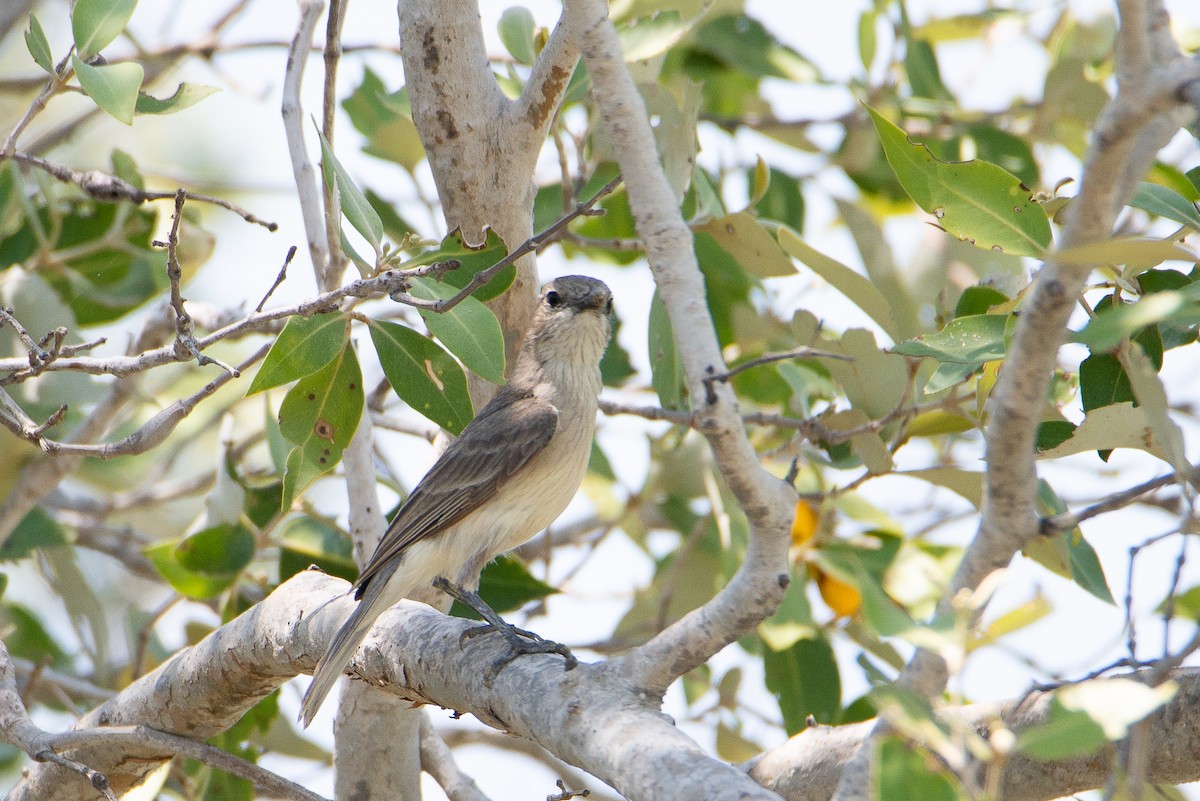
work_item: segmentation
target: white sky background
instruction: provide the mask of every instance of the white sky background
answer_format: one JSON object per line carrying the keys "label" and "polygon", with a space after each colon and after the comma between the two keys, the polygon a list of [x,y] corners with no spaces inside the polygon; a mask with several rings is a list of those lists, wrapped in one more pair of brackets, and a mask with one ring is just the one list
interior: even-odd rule
{"label": "white sky background", "polygon": [[[185,293],[192,302],[262,297],[290,244],[300,248],[287,282],[274,296],[279,303],[314,293],[278,112],[284,52],[271,49],[217,58],[218,77],[198,63],[189,68],[187,80],[235,85],[180,117],[139,118],[131,131],[112,121],[99,123],[120,134],[121,147],[136,154],[142,169],[188,180],[209,175],[222,182],[233,172],[246,192],[236,201],[282,226],[273,236],[219,211],[205,213],[206,224],[218,233],[217,249],[202,277]],[[1074,676],[1123,654],[1122,610],[1105,605],[1020,557],[992,606],[998,613],[1042,592],[1054,602],[1056,614],[970,659],[955,688],[972,700],[995,700],[1019,694],[1044,673],[1029,670],[1026,661]],[[629,592],[650,580],[649,565],[623,537],[613,536],[532,626],[543,635],[570,643],[603,639],[625,609]],[[1013,96],[1038,97],[1046,69],[1044,52],[1021,41],[1019,30],[999,25],[985,43],[954,44],[938,49],[943,78],[966,108],[1003,108]],[[747,9],[834,79],[861,74],[855,29],[865,2],[750,0]],[[652,285],[645,269],[597,266],[578,259],[568,264],[554,248],[539,259],[543,276],[586,271],[611,283],[623,322],[622,343],[646,376],[645,322]],[[1103,472],[1092,454],[1042,467],[1044,476],[1066,496],[1092,498],[1163,472],[1163,466],[1148,456],[1119,450]],[[1100,555],[1115,596],[1124,596],[1129,547],[1176,525],[1166,514],[1129,510],[1088,523],[1084,531]],[[553,776],[523,759],[471,747],[459,753],[460,762],[492,798],[503,801],[541,797],[554,791]],[[852,198],[850,184],[832,170],[818,173],[806,190],[806,238],[816,247],[856,267],[861,263],[847,231],[836,227],[829,191]],[[225,4],[161,4],[143,0],[134,19],[142,42],[182,39],[225,9]],[[357,179],[394,201],[412,201],[412,183],[400,168],[358,155],[358,136],[342,114],[336,140],[338,156]],[[834,329],[871,325],[860,312],[837,294],[800,275],[778,281],[780,308],[810,307]],[[601,441],[627,487],[639,486],[647,465],[642,422],[618,417],[606,422]],[[1134,607],[1151,621],[1180,550],[1175,537],[1139,556]],[[769,89],[780,117],[834,117],[847,110],[854,99],[840,92],[775,84]],[[344,44],[396,43],[395,5],[387,0],[351,0]],[[232,29],[232,40],[288,40],[294,32],[295,4],[259,1]],[[755,133],[740,134],[735,141],[703,129],[701,162],[707,166],[753,164],[756,153],[783,154],[783,149]],[[750,706],[772,720],[780,717],[753,664],[733,646],[712,660],[717,675],[737,663],[749,668],[742,694]],[[379,54],[344,58],[339,72],[340,98],[359,84],[364,60],[394,89],[402,83],[398,58]],[[862,491],[885,509],[918,509],[943,495],[914,495],[914,484],[905,480],[879,480]],[[1174,399],[1194,399],[1200,389],[1194,356],[1169,351],[1163,375]],[[886,228],[903,265],[935,231],[910,217]],[[395,438],[394,462],[412,485],[432,462],[433,454],[411,438]],[[908,5],[913,20],[979,10],[982,3],[915,0]],[[330,776],[309,763],[265,764],[331,796]],[[57,54],[66,46],[65,3],[53,2],[37,10]],[[853,660],[858,649],[839,645],[846,702],[867,689]],[[1058,153],[1042,153],[1044,182],[1077,173],[1078,166]],[[510,3],[481,2],[491,52],[503,53],[494,22]],[[179,643],[182,619],[203,614],[192,606],[170,617],[157,630],[169,646]],[[307,112],[319,110],[321,63],[316,56],[309,63],[306,90]],[[1176,21],[1200,29],[1200,4],[1187,0],[1167,3]],[[1142,657],[1161,651],[1161,625],[1142,625],[1138,631]],[[80,139],[59,159],[83,166],[103,166]],[[313,738],[328,745],[333,702],[327,704],[311,730]],[[526,3],[542,25],[553,25],[559,6],[552,2]],[[332,510],[342,501],[339,484],[327,481],[316,497]],[[912,445],[899,453],[900,466],[923,466],[929,454]],[[432,235],[442,232],[411,202],[404,215]],[[751,724],[747,732],[770,746],[782,740],[782,731]],[[974,529],[965,524],[940,533],[946,542],[965,542]],[[1069,2],[1084,17],[1109,9],[1108,2]],[[799,172],[813,172],[814,160],[787,152],[788,166]],[[285,709],[294,711],[306,678],[284,691]],[[685,712],[680,696],[671,693],[665,710],[680,720]],[[711,746],[711,726],[687,726],[703,745]],[[554,572],[570,570],[576,558],[566,552],[555,559]],[[29,57],[12,46],[0,58],[8,65]],[[1181,588],[1200,582],[1200,571],[1188,564]],[[1044,12],[1033,24],[1048,27],[1061,3]],[[447,713],[430,711],[445,726],[474,725],[469,721],[446,722]],[[29,576],[14,578],[14,591],[34,587]],[[1192,627],[1176,625],[1174,641],[1190,636]],[[587,504],[578,500],[564,519],[583,513]],[[1200,162],[1194,148],[1187,151],[1185,169]],[[1193,440],[1197,431],[1193,421],[1179,420]],[[426,776],[428,798],[443,796]]]}

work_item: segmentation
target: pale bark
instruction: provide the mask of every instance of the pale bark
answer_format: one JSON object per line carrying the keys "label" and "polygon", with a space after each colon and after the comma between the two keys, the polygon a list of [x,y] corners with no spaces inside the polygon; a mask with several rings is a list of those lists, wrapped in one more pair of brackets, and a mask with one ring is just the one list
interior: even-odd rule
{"label": "pale bark", "polygon": [[[1034,445],[1051,379],[1058,364],[1058,352],[1068,334],[1067,322],[1084,290],[1093,266],[1057,262],[1052,254],[1038,273],[1021,309],[1013,340],[988,403],[986,498],[977,535],[970,543],[939,608],[949,612],[953,600],[978,588],[990,574],[1008,565],[1014,555],[1040,534],[1036,511],[1037,477]],[[1164,145],[1197,110],[1187,102],[1200,77],[1200,61],[1181,57],[1169,34],[1167,16],[1160,1],[1127,0],[1119,4],[1121,20],[1117,41],[1118,92],[1099,119],[1081,176],[1079,193],[1071,202],[1058,246],[1062,249],[1111,237],[1116,217]],[[918,651],[898,680],[928,699],[936,697],[946,686],[950,671],[943,657],[924,649]],[[864,801],[870,796],[870,746],[861,747],[834,796],[839,801]],[[984,610],[980,604],[970,612],[976,619]]]}
{"label": "pale bark", "polygon": [[788,533],[796,498],[795,491],[763,469],[746,436],[732,389],[721,378],[726,368],[706,302],[705,285],[696,260],[691,231],[684,220],[661,164],[643,100],[625,65],[616,33],[608,17],[608,5],[601,0],[571,0],[567,6],[568,22],[578,30],[583,56],[594,84],[592,95],[622,171],[639,236],[675,332],[688,332],[677,338],[698,430],[708,439],[720,471],[749,521],[751,534],[744,563],[724,589],[712,600],[693,611],[644,645],[614,661],[646,690],[660,695],[672,681],[701,663],[775,612],[790,579],[787,557]]}
{"label": "pale bark", "polygon": [[[635,685],[613,663],[585,664],[566,672],[553,656],[526,656],[503,667],[489,683],[486,668],[507,651],[500,639],[483,635],[460,644],[460,635],[476,623],[445,616],[421,604],[405,602],[384,614],[354,659],[362,678],[396,697],[452,709],[544,747],[553,755],[608,782],[627,798],[664,800],[786,798],[802,801],[828,797],[842,769],[872,724],[813,729],[756,759],[749,775],[708,755],[660,714],[657,699]],[[84,717],[75,729],[139,725],[195,739],[209,738],[232,725],[243,713],[293,675],[310,670],[350,608],[346,582],[310,570],[291,578],[261,603],[130,686]],[[1170,674],[1180,687],[1175,697],[1147,719],[1153,749],[1146,779],[1155,782],[1178,783],[1200,779],[1200,717],[1193,713],[1200,701],[1200,670],[1183,668]],[[1093,757],[1051,765],[1011,756],[1001,783],[1006,801],[1042,801],[1104,783],[1112,760],[1111,748]],[[119,794],[172,754],[160,746],[131,749],[128,740],[100,737],[93,743],[66,751],[66,755],[106,775]],[[54,765],[36,764],[10,794],[9,801],[64,801],[95,797],[78,776]],[[39,733],[29,728],[15,693],[0,692],[1,739],[38,740]],[[1041,696],[1002,716],[1015,732],[1044,721],[1048,696]],[[996,711],[983,707],[947,711],[982,727],[992,720]],[[445,777],[454,773],[444,762],[438,769]]]}

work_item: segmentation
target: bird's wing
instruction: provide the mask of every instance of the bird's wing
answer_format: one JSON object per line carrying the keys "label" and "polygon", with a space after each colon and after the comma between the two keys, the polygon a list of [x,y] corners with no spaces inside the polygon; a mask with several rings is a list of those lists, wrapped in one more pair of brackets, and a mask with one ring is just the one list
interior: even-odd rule
{"label": "bird's wing", "polygon": [[526,395],[513,398],[496,397],[447,449],[413,491],[391,522],[372,558],[355,582],[356,597],[360,597],[364,587],[388,561],[414,543],[435,534],[465,517],[495,496],[506,481],[547,445],[557,428],[558,410],[550,403]]}

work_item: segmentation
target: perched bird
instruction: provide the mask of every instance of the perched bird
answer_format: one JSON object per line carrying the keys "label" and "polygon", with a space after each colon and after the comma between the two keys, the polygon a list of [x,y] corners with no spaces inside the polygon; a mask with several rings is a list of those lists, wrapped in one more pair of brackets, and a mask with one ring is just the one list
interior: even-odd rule
{"label": "perched bird", "polygon": [[359,604],[339,630],[319,663],[304,698],[300,718],[306,727],[379,614],[440,578],[471,591],[477,587],[481,569],[496,556],[525,542],[556,519],[576,493],[588,464],[601,385],[599,363],[610,337],[611,292],[603,282],[585,276],[566,276],[546,283],[509,380],[432,466],[395,515],[368,564],[352,587]]}

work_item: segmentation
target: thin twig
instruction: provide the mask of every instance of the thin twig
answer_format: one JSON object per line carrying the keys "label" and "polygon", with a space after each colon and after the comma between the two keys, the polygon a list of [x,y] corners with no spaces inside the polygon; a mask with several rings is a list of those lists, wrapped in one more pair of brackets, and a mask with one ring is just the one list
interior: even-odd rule
{"label": "thin twig", "polygon": [[106,743],[137,745],[142,752],[160,749],[167,754],[190,758],[234,776],[245,779],[267,793],[276,797],[308,801],[326,801],[323,797],[291,781],[222,749],[207,743],[144,726],[111,726],[67,731],[48,737],[55,750],[65,751]]}
{"label": "thin twig", "polygon": [[70,67],[70,57],[74,51],[73,44],[68,52],[55,68],[54,73],[50,76],[45,85],[6,138],[0,149],[0,163],[14,155],[17,140],[31,122],[46,106],[50,98],[62,90],[73,71]]}
{"label": "thin twig", "polygon": [[430,305],[433,311],[440,313],[450,310],[504,269],[529,253],[537,251],[542,245],[557,238],[570,222],[579,217],[590,214],[598,201],[615,190],[623,181],[619,174],[598,190],[592,198],[578,205],[572,210],[540,233],[527,240],[494,265],[475,274],[462,290],[450,298],[434,302]]}
{"label": "thin twig", "polygon": [[307,151],[304,139],[303,106],[300,99],[303,74],[312,45],[313,35],[320,15],[325,8],[322,0],[300,0],[301,19],[295,36],[289,48],[282,93],[281,112],[291,165],[299,199],[310,256],[319,287],[323,288],[323,274],[330,261],[319,197],[316,190],[317,182],[316,172]]}
{"label": "thin twig", "polygon": [[[1149,480],[1128,489],[1104,498],[1103,500],[1074,513],[1065,513],[1043,518],[1040,523],[1042,534],[1051,535],[1074,528],[1084,521],[1096,516],[1121,509],[1140,500],[1144,495],[1177,482],[1179,478],[1175,471]],[[1195,483],[1200,472],[1200,467],[1195,467],[1188,481]]]}
{"label": "thin twig", "polygon": [[[166,244],[168,254],[167,273],[170,284],[170,304],[175,316],[175,354],[179,361],[185,360],[189,354],[197,360],[199,366],[217,365],[236,378],[241,374],[234,368],[223,362],[202,353],[194,337],[195,323],[184,307],[185,299],[181,294],[182,267],[178,257],[179,233],[186,196],[185,190],[179,189],[175,196],[175,208],[172,224]],[[164,243],[155,242],[159,247]]]}
{"label": "thin twig", "polygon": [[139,454],[151,449],[162,443],[182,420],[202,401],[210,396],[243,371],[264,358],[270,347],[269,343],[262,346],[231,372],[224,372],[191,396],[176,401],[155,415],[131,434],[114,443],[90,444],[57,441],[43,438],[36,428],[25,428],[11,424],[6,415],[0,414],[0,422],[18,435],[36,444],[45,452],[51,455],[64,455],[91,456],[103,459]]}
{"label": "thin twig", "polygon": [[597,248],[614,251],[631,252],[641,252],[645,249],[641,241],[637,239],[588,237],[574,231],[566,230],[559,237],[560,241],[569,242],[584,248]]}
{"label": "thin twig", "polygon": [[[82,171],[51,162],[28,153],[18,152],[11,155],[14,160],[40,169],[61,181],[75,185],[88,196],[104,202],[128,202],[138,205],[147,202],[175,198],[182,189],[170,192],[144,190],[114,175],[95,170]],[[247,222],[261,226],[274,233],[278,228],[277,223],[263,220],[247,210],[226,200],[208,195],[189,191],[186,196],[191,200],[219,206],[239,215]]]}
{"label": "thin twig", "polygon": [[52,763],[77,773],[81,776],[96,790],[102,793],[107,801],[118,801],[118,797],[114,793],[106,776],[82,763],[60,755],[49,749],[44,749],[31,755],[35,761]]}
{"label": "thin twig", "polygon": [[[337,105],[336,82],[337,71],[342,51],[341,34],[347,4],[341,0],[330,0],[327,13],[326,42],[323,50],[324,70],[322,113],[322,132],[331,151],[334,144],[334,124]],[[328,262],[318,276],[320,289],[330,289],[338,284],[345,262],[340,241],[340,207],[333,188],[328,181],[321,181],[325,212],[324,216],[326,243],[329,251]]]}
{"label": "thin twig", "polygon": [[286,278],[288,268],[297,251],[296,245],[289,248],[282,265],[273,283],[254,310],[261,313],[263,307],[275,291],[283,282]]}
{"label": "thin twig", "polygon": [[822,357],[850,361],[854,359],[847,355],[814,349],[806,346],[802,346],[782,353],[770,353],[743,363],[718,374],[710,374],[702,379],[706,392],[706,403],[710,406],[718,402],[711,386],[717,382],[727,382],[741,372],[766,364],[798,358],[811,358]]}
{"label": "thin twig", "polygon": [[[294,305],[264,312],[254,312],[195,341],[197,349],[203,351],[216,342],[268,328],[276,321],[297,315],[306,316],[334,311],[340,302],[348,298],[372,299],[387,296],[398,302],[417,308],[440,313],[452,308],[473,291],[525,254],[534,251],[540,244],[553,238],[572,220],[589,213],[596,202],[616,188],[621,179],[614,178],[594,196],[536,236],[531,238],[495,264],[479,273],[455,296],[441,300],[422,299],[407,294],[414,278],[439,276],[458,264],[453,259],[403,270],[397,269],[387,270],[373,277],[357,279],[343,286]],[[145,351],[137,356],[117,356],[105,359],[81,357],[61,358],[42,366],[42,370],[68,370],[100,375],[128,375],[190,358],[190,353],[179,356],[173,345]],[[0,359],[0,371],[12,373],[0,380],[0,386],[25,380],[32,376],[24,363],[13,359]]]}

